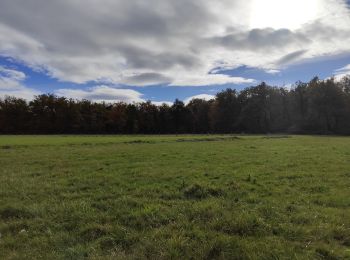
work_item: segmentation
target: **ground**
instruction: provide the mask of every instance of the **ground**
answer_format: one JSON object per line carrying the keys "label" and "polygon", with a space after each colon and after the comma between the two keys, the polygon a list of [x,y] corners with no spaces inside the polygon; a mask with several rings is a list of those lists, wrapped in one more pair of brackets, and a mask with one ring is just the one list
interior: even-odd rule
{"label": "ground", "polygon": [[350,259],[350,137],[274,136],[208,136],[0,136],[0,259],[145,259]]}

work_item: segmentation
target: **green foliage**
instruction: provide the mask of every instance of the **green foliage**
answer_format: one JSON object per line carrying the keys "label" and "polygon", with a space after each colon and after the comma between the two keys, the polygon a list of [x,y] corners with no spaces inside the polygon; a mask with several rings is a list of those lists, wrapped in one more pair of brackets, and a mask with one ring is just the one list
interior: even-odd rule
{"label": "green foliage", "polygon": [[350,192],[349,188],[350,166],[350,138],[344,137],[273,136],[241,136],[176,135],[170,136],[0,136],[0,147],[10,147],[0,150],[0,259],[194,259],[350,259]]}

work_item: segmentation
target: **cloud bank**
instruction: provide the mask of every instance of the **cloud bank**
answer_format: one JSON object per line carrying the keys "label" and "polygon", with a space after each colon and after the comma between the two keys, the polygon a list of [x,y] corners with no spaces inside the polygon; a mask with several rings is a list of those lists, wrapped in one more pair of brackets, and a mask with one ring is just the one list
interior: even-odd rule
{"label": "cloud bank", "polygon": [[139,102],[144,102],[145,100],[141,98],[142,94],[139,92],[129,89],[120,89],[114,88],[107,86],[102,85],[100,86],[96,86],[85,90],[79,89],[61,89],[56,91],[55,94],[59,96],[63,96],[69,98],[83,100],[90,100],[94,102],[105,102],[109,103],[122,102],[128,103]]}
{"label": "cloud bank", "polygon": [[10,69],[3,66],[0,66],[0,98],[4,98],[7,96],[12,96],[25,99],[30,100],[36,95],[40,94],[40,92],[36,90],[27,87],[23,85],[23,81],[26,79],[26,75],[22,72],[14,69]]}
{"label": "cloud bank", "polygon": [[[257,8],[257,0],[232,1],[228,0],[209,1],[203,0],[150,0],[146,1],[132,0],[85,0],[83,4],[80,0],[0,0],[0,55],[17,59],[33,69],[41,71],[58,80],[77,83],[97,82],[98,87],[80,92],[64,90],[59,91],[68,95],[87,96],[99,100],[101,92],[108,92],[112,98],[140,100],[140,96],[130,91],[121,94],[114,89],[107,89],[106,84],[120,84],[134,86],[145,86],[159,84],[167,84],[171,86],[198,86],[229,83],[236,84],[253,82],[255,80],[209,73],[215,69],[235,68],[243,65],[260,68],[269,71],[275,71],[303,59],[336,54],[350,51],[350,15],[345,0],[310,0],[307,5],[302,0],[288,0],[281,6],[277,0],[266,0],[261,8]],[[14,79],[13,75],[2,80],[12,80],[12,84],[20,84],[21,79]],[[294,16],[289,15],[293,11],[298,11]]]}

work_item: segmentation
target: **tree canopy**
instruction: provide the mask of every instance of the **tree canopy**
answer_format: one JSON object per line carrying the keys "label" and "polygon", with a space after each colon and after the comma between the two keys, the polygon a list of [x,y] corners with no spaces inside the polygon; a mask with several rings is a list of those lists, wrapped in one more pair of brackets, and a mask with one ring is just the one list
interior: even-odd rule
{"label": "tree canopy", "polygon": [[334,79],[320,80],[316,77],[307,83],[298,82],[290,89],[270,86],[264,83],[238,91],[229,88],[216,94],[215,99],[209,101],[195,99],[186,104],[177,99],[171,106],[165,104],[158,106],[149,102],[128,104],[121,102],[112,104],[106,103],[96,103],[86,100],[75,100],[48,94],[39,95],[29,102],[21,98],[9,97],[0,100],[0,134],[7,134],[162,134],[203,133],[286,133],[309,134],[350,134],[350,78],[346,77],[339,81]]}

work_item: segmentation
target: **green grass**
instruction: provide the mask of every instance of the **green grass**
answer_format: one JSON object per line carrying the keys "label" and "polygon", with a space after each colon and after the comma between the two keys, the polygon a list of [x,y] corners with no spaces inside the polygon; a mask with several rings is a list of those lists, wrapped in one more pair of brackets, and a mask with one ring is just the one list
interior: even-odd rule
{"label": "green grass", "polygon": [[197,136],[0,136],[0,259],[144,259],[350,259],[350,138],[342,137],[274,136]]}

